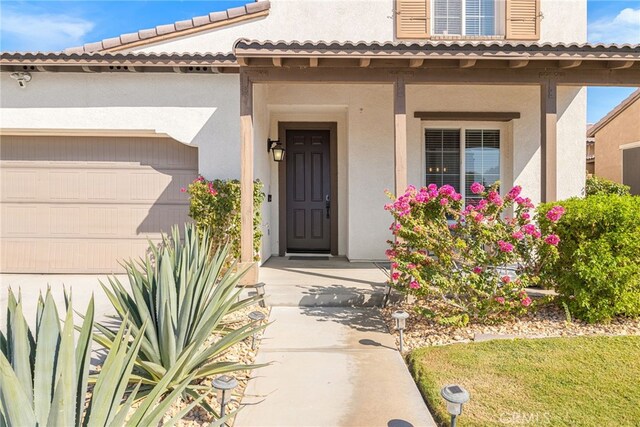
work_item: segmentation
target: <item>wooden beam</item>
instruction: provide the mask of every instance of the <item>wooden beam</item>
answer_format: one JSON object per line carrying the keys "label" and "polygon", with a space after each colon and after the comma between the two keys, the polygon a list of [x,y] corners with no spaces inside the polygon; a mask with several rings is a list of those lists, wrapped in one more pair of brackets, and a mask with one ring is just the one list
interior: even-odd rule
{"label": "wooden beam", "polygon": [[540,86],[541,94],[540,98],[541,118],[541,202],[551,202],[556,201],[558,196],[557,191],[558,187],[557,172],[557,83],[553,80],[549,80]]}
{"label": "wooden beam", "polygon": [[246,263],[253,263],[253,249],[253,179],[254,157],[253,124],[253,84],[246,72],[241,69],[240,76],[240,153],[241,216],[240,244],[241,246],[241,262]]}
{"label": "wooden beam", "polygon": [[282,58],[280,57],[273,57],[272,60],[274,66],[277,67],[282,67]]}
{"label": "wooden beam", "polygon": [[515,69],[520,68],[526,67],[529,63],[529,60],[527,59],[522,59],[518,60],[510,60],[509,63],[509,68]]}
{"label": "wooden beam", "polygon": [[471,84],[484,85],[498,84],[505,85],[534,85],[538,86],[552,77],[556,80],[558,85],[581,86],[623,86],[636,87],[640,86],[640,66],[624,69],[588,68],[578,68],[566,70],[557,68],[541,69],[529,66],[522,69],[492,69],[475,67],[470,69],[452,68],[383,68],[371,67],[367,68],[351,67],[294,68],[290,67],[250,67],[248,70],[254,83],[282,82],[345,83],[367,84],[372,83],[394,83],[399,73],[404,76],[406,84],[454,84],[467,85]]}
{"label": "wooden beam", "polygon": [[612,69],[625,69],[630,68],[634,65],[634,61],[608,61],[607,64],[607,68]]}
{"label": "wooden beam", "polygon": [[409,62],[409,67],[412,68],[418,68],[422,66],[424,62],[424,59],[410,59]]}
{"label": "wooden beam", "polygon": [[479,112],[449,111],[451,112],[441,111],[428,112],[422,111],[414,111],[414,117],[422,120],[429,121],[451,120],[456,121],[496,121],[505,122],[520,118],[521,116],[520,112]]}
{"label": "wooden beam", "polygon": [[360,58],[359,62],[359,66],[363,68],[369,67],[371,62],[371,58]]}
{"label": "wooden beam", "polygon": [[582,64],[582,60],[559,60],[558,63],[560,68],[563,69],[569,69],[578,67]]}
{"label": "wooden beam", "polygon": [[236,60],[239,66],[248,66],[249,64],[249,58],[241,57],[237,57]]}
{"label": "wooden beam", "polygon": [[97,71],[92,69],[91,67],[87,65],[80,66],[84,72],[93,73],[97,72]]}
{"label": "wooden beam", "polygon": [[471,68],[475,66],[477,61],[476,59],[461,59],[459,62],[459,67],[462,68]]}
{"label": "wooden beam", "polygon": [[312,57],[310,58],[309,59],[309,66],[313,68],[318,67],[319,59],[316,57]]}
{"label": "wooden beam", "polygon": [[394,166],[395,188],[395,195],[398,196],[405,193],[408,184],[407,159],[407,132],[406,109],[406,85],[403,77],[399,77],[394,84]]}

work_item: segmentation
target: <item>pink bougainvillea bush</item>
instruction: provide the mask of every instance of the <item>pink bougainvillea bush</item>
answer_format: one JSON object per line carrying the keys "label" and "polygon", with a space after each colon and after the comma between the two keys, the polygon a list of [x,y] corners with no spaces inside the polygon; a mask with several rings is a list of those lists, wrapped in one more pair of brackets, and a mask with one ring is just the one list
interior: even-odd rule
{"label": "pink bougainvillea bush", "polygon": [[[419,301],[436,301],[437,311],[424,307],[418,309],[421,313],[432,316],[443,323],[465,324],[471,321],[494,321],[509,316],[524,313],[533,302],[524,289],[533,285],[544,285],[544,276],[541,272],[541,267],[556,258],[559,239],[551,227],[550,232],[543,235],[536,223],[534,206],[529,198],[521,197],[521,189],[518,185],[501,197],[497,183],[488,189],[478,182],[469,187],[476,198],[473,204],[464,205],[461,195],[447,184],[439,188],[433,184],[419,189],[411,186],[397,198],[387,192],[392,201],[384,207],[392,214],[394,221],[390,228],[396,239],[390,240],[387,255],[391,263],[391,284],[398,290],[416,296]],[[565,211],[558,205],[547,212],[547,219],[552,222],[558,221]]]}

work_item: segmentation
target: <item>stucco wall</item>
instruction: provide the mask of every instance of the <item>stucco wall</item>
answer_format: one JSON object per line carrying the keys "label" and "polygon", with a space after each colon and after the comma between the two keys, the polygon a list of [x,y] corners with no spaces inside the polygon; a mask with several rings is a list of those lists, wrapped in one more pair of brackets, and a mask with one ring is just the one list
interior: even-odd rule
{"label": "stucco wall", "polygon": [[640,141],[640,101],[636,101],[624,111],[597,132],[595,136],[595,154],[596,158],[595,163],[595,175],[618,182],[622,182],[621,163],[621,155],[620,146]]}
{"label": "stucco wall", "polygon": [[199,172],[209,178],[239,178],[239,81],[237,75],[157,74],[111,73],[34,73],[33,78],[26,88],[20,89],[7,73],[1,73],[2,96],[1,101],[0,128],[48,131],[59,133],[68,130],[133,132],[149,131],[168,135],[181,142],[199,146]]}
{"label": "stucco wall", "polygon": [[[265,40],[360,41],[391,41],[395,39],[394,20],[394,0],[271,0],[271,8],[268,16],[239,24],[168,40],[132,49],[141,52],[230,52],[236,39],[243,38]],[[541,10],[543,17],[540,23],[541,29],[541,42],[586,42],[586,0],[541,0]]]}

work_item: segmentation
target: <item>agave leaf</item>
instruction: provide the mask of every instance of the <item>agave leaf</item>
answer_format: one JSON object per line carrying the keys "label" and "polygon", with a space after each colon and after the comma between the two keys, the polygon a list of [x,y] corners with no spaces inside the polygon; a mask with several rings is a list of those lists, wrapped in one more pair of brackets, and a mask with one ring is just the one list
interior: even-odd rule
{"label": "agave leaf", "polygon": [[168,421],[163,423],[163,427],[168,427],[173,426],[180,420],[189,412],[196,406],[200,404],[204,399],[207,396],[203,394],[199,398],[195,399],[188,405],[184,408],[178,412]]}
{"label": "agave leaf", "polygon": [[92,337],[92,327],[94,323],[94,298],[92,294],[83,322],[78,339],[76,349],[76,381],[77,389],[76,414],[78,414],[76,421],[77,426],[81,426],[81,421],[80,416],[83,412],[85,404],[85,398],[88,386],[88,376],[90,364]]}
{"label": "agave leaf", "polygon": [[73,311],[70,307],[66,315],[60,341],[56,371],[55,387],[47,424],[58,426],[71,426],[75,425],[76,419],[76,392],[77,394],[74,337]]}
{"label": "agave leaf", "polygon": [[138,393],[141,384],[139,382],[130,393],[130,394],[126,401],[125,401],[109,424],[110,427],[120,427],[125,425],[125,421]]}
{"label": "agave leaf", "polygon": [[16,375],[28,399],[30,406],[33,406],[33,389],[32,368],[30,359],[31,357],[31,346],[29,336],[28,327],[22,311],[22,303],[18,302],[11,314],[11,339],[12,337],[11,348],[12,352],[10,360]]}
{"label": "agave leaf", "polygon": [[[145,413],[145,415],[142,421],[143,425],[147,426],[154,425],[158,425],[167,411],[174,401],[180,397],[193,379],[193,374],[186,379],[172,390],[170,394],[156,406]],[[154,402],[157,398],[152,393],[147,399],[152,399]],[[163,393],[158,393],[158,399],[162,394]],[[196,406],[192,402],[191,407]],[[167,425],[172,425],[171,423]]]}
{"label": "agave leaf", "polygon": [[0,402],[8,425],[17,426],[36,426],[36,418],[33,412],[29,396],[24,389],[7,358],[4,354],[0,354]]}
{"label": "agave leaf", "polygon": [[49,415],[53,393],[54,380],[57,378],[56,362],[57,350],[61,340],[60,329],[60,322],[57,310],[50,292],[47,292],[46,299],[43,309],[40,315],[40,325],[37,337],[37,345],[34,374],[34,384],[33,388],[34,396],[34,411],[39,425],[46,425]]}

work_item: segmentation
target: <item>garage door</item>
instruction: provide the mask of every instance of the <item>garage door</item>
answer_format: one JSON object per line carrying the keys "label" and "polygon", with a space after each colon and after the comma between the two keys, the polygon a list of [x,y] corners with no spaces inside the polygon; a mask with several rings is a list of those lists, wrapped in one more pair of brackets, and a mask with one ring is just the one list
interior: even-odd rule
{"label": "garage door", "polygon": [[181,224],[188,220],[188,198],[179,191],[197,176],[197,149],[166,138],[3,136],[0,142],[0,214],[0,271],[22,273],[106,273],[123,271],[118,261],[143,255],[147,247],[147,238],[158,239],[160,231],[168,231],[173,224]]}

